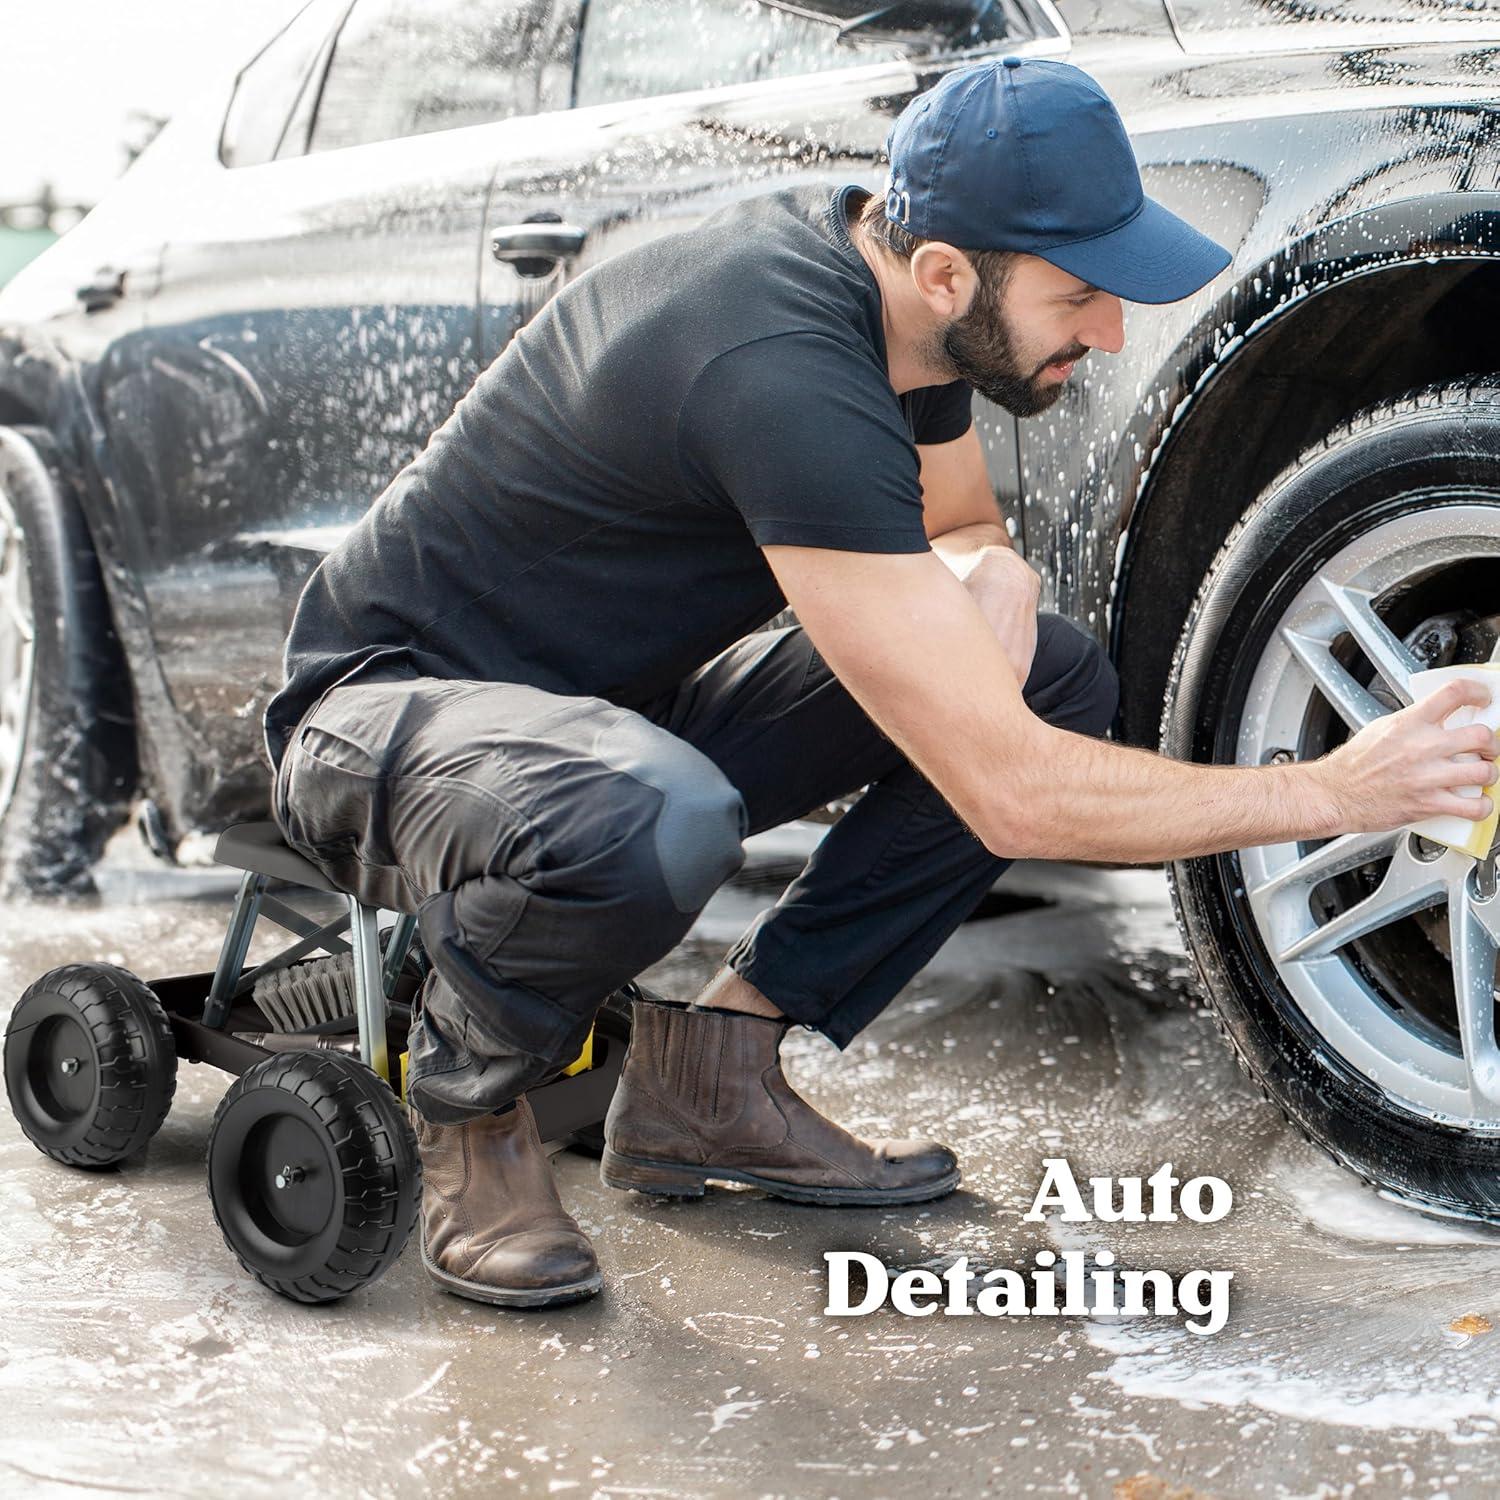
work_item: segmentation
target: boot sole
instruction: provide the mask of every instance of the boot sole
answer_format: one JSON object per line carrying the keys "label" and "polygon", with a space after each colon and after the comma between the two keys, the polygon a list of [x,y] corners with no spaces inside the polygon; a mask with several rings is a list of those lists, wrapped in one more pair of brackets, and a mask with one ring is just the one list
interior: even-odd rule
{"label": "boot sole", "polygon": [[589,1277],[576,1282],[548,1288],[505,1288],[461,1278],[443,1270],[430,1259],[424,1237],[419,1236],[420,1259],[430,1277],[444,1290],[459,1296],[493,1305],[511,1307],[536,1308],[582,1300],[597,1293],[602,1288],[602,1273],[597,1271]]}
{"label": "boot sole", "polygon": [[960,1182],[961,1172],[957,1168],[942,1178],[897,1189],[823,1188],[786,1183],[733,1168],[700,1167],[625,1156],[606,1147],[599,1163],[601,1180],[610,1187],[665,1197],[692,1198],[703,1197],[710,1179],[739,1182],[765,1191],[768,1195],[798,1203],[843,1206],[900,1204],[925,1201],[950,1193]]}

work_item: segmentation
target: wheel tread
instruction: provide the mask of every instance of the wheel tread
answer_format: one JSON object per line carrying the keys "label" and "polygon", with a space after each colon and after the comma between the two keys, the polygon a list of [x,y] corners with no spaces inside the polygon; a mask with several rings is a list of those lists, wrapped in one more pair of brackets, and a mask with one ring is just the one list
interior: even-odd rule
{"label": "wheel tread", "polygon": [[[417,1212],[402,1213],[402,1177],[411,1176],[414,1202],[419,1203],[421,1172],[414,1131],[396,1106],[396,1136],[365,1090],[368,1086],[389,1087],[368,1069],[368,1080],[348,1070],[365,1065],[309,1050],[274,1054],[245,1073],[220,1101],[214,1116],[215,1129],[235,1100],[257,1088],[279,1088],[300,1098],[326,1125],[353,1116],[361,1125],[329,1136],[345,1187],[342,1228],[337,1247],[326,1266],[299,1278],[274,1277],[249,1263],[235,1245],[210,1193],[215,1220],[243,1271],[279,1295],[307,1304],[338,1300],[372,1281],[399,1258],[414,1231]],[[349,1189],[350,1181],[369,1183],[361,1192]]]}
{"label": "wheel tread", "polygon": [[[29,996],[45,988],[61,995],[75,1007],[96,1048],[102,1100],[81,1143],[75,1146],[47,1146],[31,1135],[24,1118],[17,1115],[23,1130],[44,1153],[67,1165],[93,1169],[114,1165],[140,1151],[163,1124],[175,1096],[177,1081],[176,1052],[169,1019],[155,994],[130,971],[108,964],[71,964],[51,971],[30,985],[17,1004],[12,1021]],[[152,1072],[153,1055],[170,1062],[156,1075]]]}

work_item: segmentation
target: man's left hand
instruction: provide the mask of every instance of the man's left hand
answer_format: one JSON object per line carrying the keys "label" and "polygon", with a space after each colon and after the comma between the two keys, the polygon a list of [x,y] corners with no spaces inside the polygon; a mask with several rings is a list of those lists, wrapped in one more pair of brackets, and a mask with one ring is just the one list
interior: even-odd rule
{"label": "man's left hand", "polygon": [[1037,615],[1041,586],[1040,576],[1012,547],[992,546],[984,548],[962,581],[1002,644],[1023,688],[1029,675],[1035,651],[1037,635]]}

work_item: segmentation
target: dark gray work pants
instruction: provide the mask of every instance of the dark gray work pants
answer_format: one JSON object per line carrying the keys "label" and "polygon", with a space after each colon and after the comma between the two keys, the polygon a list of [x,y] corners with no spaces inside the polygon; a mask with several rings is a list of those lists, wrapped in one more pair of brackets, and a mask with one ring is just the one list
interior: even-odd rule
{"label": "dark gray work pants", "polygon": [[[632,707],[515,684],[402,676],[379,666],[326,692],[293,733],[276,785],[275,814],[286,838],[340,887],[370,904],[415,915],[432,965],[409,1036],[408,1098],[430,1121],[452,1124],[502,1106],[576,1057],[602,1000],[676,947],[716,888],[744,862],[742,839],[867,788],[820,841],[802,873],[735,943],[724,959],[789,1016],[845,1047],[954,932],[1010,861],[991,854],[834,677],[800,625],[747,635],[663,696]],[[1041,718],[1077,732],[1102,735],[1116,710],[1117,677],[1095,639],[1063,617],[1044,611],[1024,698]]]}

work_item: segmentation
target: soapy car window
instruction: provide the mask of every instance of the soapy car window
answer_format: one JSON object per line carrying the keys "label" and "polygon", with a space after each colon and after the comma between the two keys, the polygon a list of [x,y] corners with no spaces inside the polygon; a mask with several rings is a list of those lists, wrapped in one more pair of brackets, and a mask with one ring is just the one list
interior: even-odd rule
{"label": "soapy car window", "polygon": [[480,6],[468,0],[358,0],[337,37],[312,132],[309,150],[318,152],[497,121],[538,111],[542,62],[559,40],[548,26],[549,6],[544,0],[492,0]]}
{"label": "soapy car window", "polygon": [[904,46],[892,42],[851,38],[840,44],[834,20],[813,19],[752,0],[588,0],[583,11],[573,102],[578,107],[870,64],[908,55]]}

